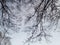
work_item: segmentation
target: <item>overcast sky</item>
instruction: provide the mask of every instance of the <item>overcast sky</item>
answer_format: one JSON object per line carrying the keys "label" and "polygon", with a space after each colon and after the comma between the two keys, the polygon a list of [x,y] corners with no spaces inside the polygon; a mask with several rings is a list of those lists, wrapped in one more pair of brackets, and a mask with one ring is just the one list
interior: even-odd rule
{"label": "overcast sky", "polygon": [[[30,44],[33,45],[60,45],[60,32],[57,31],[53,33],[52,31],[52,36],[49,42],[45,41],[47,40],[42,40],[41,42],[37,42]],[[16,33],[12,35],[12,37],[11,41],[12,45],[23,45],[24,43],[25,38],[26,40],[27,35],[25,33],[21,32],[20,33]]]}

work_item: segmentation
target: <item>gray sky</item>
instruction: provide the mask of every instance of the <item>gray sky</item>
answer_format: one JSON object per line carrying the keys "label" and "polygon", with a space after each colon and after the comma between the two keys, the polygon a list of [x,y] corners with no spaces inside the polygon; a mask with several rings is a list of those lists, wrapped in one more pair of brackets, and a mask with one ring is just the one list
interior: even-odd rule
{"label": "gray sky", "polygon": [[[42,40],[41,42],[37,42],[30,44],[33,45],[60,45],[60,32],[56,31],[57,32],[52,32],[52,34],[53,38],[52,36],[49,42],[45,41],[47,40]],[[23,45],[25,38],[26,40],[27,35],[25,33],[21,32],[19,33],[13,34],[12,37],[11,41],[12,45]]]}

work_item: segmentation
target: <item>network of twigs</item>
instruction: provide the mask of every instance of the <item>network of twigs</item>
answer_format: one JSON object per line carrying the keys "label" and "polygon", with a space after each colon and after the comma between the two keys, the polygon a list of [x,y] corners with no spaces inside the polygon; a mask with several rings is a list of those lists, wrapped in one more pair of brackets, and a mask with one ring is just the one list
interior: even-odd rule
{"label": "network of twigs", "polygon": [[[37,7],[35,7],[35,11],[34,15],[33,15],[30,17],[28,17],[28,22],[33,16],[34,18],[35,14],[37,14],[36,19],[36,20],[37,23],[31,27],[34,27],[32,28],[36,27],[34,28],[36,29],[32,30],[32,34],[31,35],[27,40],[28,41],[26,42],[31,41],[35,39],[38,39],[40,42],[42,38],[40,37],[44,37],[47,41],[47,37],[51,37],[51,35],[47,33],[49,32],[45,32],[48,30],[49,31],[51,29],[52,30],[51,28],[52,28],[55,24],[56,28],[54,29],[56,30],[58,23],[58,22],[60,18],[60,13],[59,15],[60,10],[58,9],[56,3],[58,2],[55,0],[41,0],[41,1]],[[46,25],[44,28],[44,25],[43,24],[47,22],[49,22],[51,24],[47,26],[47,29],[46,27],[45,29]],[[40,31],[39,33],[38,31],[38,26]],[[49,28],[50,27],[50,29],[49,30],[48,27]],[[38,32],[37,33],[37,34],[34,33]],[[39,26],[40,24],[40,28]]]}
{"label": "network of twigs", "polygon": [[[30,22],[30,19],[36,15],[36,24],[31,27],[35,28],[36,29],[32,30],[32,33],[30,34],[32,34],[28,39],[27,41],[32,41],[30,40],[35,39],[39,37],[40,40],[42,36],[46,38],[47,38],[48,35],[49,37],[52,36],[46,33],[49,33],[45,31],[48,29],[44,29],[44,25],[43,27],[44,22],[50,22],[50,25],[47,27],[52,27],[54,25],[58,26],[57,25],[60,18],[60,14],[59,16],[60,11],[57,7],[56,2],[57,4],[57,0],[41,0],[39,4],[35,7],[34,8],[35,10],[34,15],[33,15],[29,17],[26,18],[28,18],[27,21],[28,19],[27,24],[29,20]],[[16,26],[14,25],[16,24],[12,23],[11,18],[14,17],[14,16],[12,12],[6,4],[6,2],[9,0],[0,0],[1,8],[2,9],[0,9],[2,13],[1,18],[1,23],[0,21],[1,24],[0,25],[4,27],[5,26],[9,27],[8,28]],[[17,0],[19,1],[15,0],[17,1],[14,0],[9,1],[12,2],[13,4],[13,2],[18,4],[22,1],[23,1],[23,3],[25,4],[30,3],[34,4],[33,3],[33,0],[28,1],[27,3],[25,2],[24,2],[26,0]],[[40,31],[38,35],[37,33],[35,37],[35,34],[37,31],[38,33],[38,26]],[[6,17],[3,16],[6,15],[8,16],[7,20]],[[5,27],[4,30],[6,30]],[[40,24],[40,28],[39,26]],[[35,2],[34,1],[34,3],[35,3]],[[11,17],[11,15],[12,15],[12,16]],[[43,22],[43,20],[44,20],[44,21]],[[12,25],[12,26],[11,27],[11,25]]]}

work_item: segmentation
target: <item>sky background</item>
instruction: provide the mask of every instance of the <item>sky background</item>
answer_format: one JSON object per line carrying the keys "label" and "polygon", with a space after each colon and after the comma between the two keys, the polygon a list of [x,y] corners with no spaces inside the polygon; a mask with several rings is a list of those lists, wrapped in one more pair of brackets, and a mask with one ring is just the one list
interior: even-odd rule
{"label": "sky background", "polygon": [[[60,32],[56,31],[57,32],[52,32],[52,37],[49,38],[51,38],[49,42],[48,43],[45,39],[44,41],[44,37],[43,40],[40,42],[31,43],[30,45],[60,45]],[[22,32],[18,33],[16,33],[12,35],[12,37],[11,41],[12,45],[23,45],[24,44],[24,40],[25,40],[27,36],[26,33]]]}

